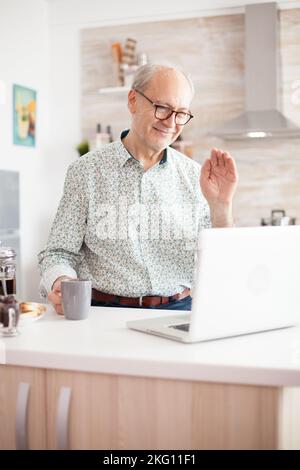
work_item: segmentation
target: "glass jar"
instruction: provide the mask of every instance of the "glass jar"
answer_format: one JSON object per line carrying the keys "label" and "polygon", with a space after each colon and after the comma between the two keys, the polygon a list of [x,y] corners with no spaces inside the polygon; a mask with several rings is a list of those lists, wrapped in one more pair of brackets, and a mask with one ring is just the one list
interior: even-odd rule
{"label": "glass jar", "polygon": [[0,241],[0,295],[7,295],[16,294],[16,253],[13,248],[2,246]]}

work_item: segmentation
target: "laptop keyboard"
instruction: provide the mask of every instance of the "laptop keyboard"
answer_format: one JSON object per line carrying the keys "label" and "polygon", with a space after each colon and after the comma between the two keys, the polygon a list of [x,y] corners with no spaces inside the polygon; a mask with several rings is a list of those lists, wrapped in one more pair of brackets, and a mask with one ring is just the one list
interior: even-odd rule
{"label": "laptop keyboard", "polygon": [[171,325],[168,327],[176,329],[183,331],[187,331],[188,332],[190,327],[190,323],[185,323],[183,324]]}

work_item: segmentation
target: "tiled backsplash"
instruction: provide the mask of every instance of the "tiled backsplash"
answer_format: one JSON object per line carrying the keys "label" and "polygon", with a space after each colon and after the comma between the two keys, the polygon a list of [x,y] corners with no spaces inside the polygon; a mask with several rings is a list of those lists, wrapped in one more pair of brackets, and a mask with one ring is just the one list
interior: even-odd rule
{"label": "tiled backsplash", "polygon": [[[112,125],[115,139],[119,135],[120,131],[130,125],[126,94],[97,95],[97,90],[102,87],[112,86],[112,64],[110,48],[112,42],[117,41],[124,42],[127,37],[137,38],[139,50],[147,53],[149,60],[156,63],[166,62],[178,64],[192,76],[196,87],[196,96],[191,107],[195,117],[184,131],[184,137],[194,143],[194,159],[201,163],[209,154],[211,147],[217,146],[230,151],[236,160],[240,177],[239,187],[235,200],[235,215],[237,225],[259,225],[261,218],[269,215],[272,208],[283,208],[300,223],[300,139],[276,139],[261,141],[226,142],[205,135],[209,128],[238,114],[244,109],[244,15],[231,15],[113,26],[83,30],[81,37],[82,136],[91,139],[95,137],[96,123],[100,122],[104,125]],[[300,126],[300,9],[279,11],[280,25],[280,43],[282,94],[282,108],[285,114]]]}

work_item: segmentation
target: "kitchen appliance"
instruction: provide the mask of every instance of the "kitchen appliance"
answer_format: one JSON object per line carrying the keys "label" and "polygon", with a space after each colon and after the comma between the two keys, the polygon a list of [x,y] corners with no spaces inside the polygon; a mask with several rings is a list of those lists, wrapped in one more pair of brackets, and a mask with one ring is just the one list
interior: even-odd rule
{"label": "kitchen appliance", "polygon": [[286,215],[285,210],[281,209],[276,209],[271,211],[271,217],[267,218],[262,218],[261,221],[261,225],[264,226],[271,225],[275,226],[296,225],[296,219],[295,217],[291,217]]}
{"label": "kitchen appliance", "polygon": [[14,295],[9,295],[5,296],[0,296],[0,331],[3,336],[15,336],[19,334],[17,327],[19,320],[20,314],[19,305],[16,300]]}
{"label": "kitchen appliance", "polygon": [[10,247],[5,247],[0,244],[0,295],[6,296],[12,294],[16,294],[16,254],[14,250]]}
{"label": "kitchen appliance", "polygon": [[228,140],[240,139],[274,137],[300,137],[300,128],[280,111],[280,72],[279,67],[280,61],[278,45],[279,41],[278,12],[276,2],[258,4],[246,5],[245,10],[245,111],[233,119],[222,123],[210,131],[210,135],[217,136]]}

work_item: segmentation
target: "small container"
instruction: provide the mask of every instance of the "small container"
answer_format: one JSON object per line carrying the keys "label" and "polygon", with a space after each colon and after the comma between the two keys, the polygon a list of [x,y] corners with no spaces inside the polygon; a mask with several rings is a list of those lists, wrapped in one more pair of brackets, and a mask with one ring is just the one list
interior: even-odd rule
{"label": "small container", "polygon": [[125,63],[122,65],[122,69],[124,78],[124,86],[129,88],[132,86],[133,80],[135,73],[139,67],[138,65],[130,65]]}
{"label": "small container", "polygon": [[19,305],[16,300],[14,295],[9,295],[5,296],[0,296],[0,329],[2,336],[15,336],[20,333],[17,329],[18,324],[20,315]]}
{"label": "small container", "polygon": [[147,58],[147,54],[145,53],[139,53],[137,57],[137,62],[139,67],[147,64],[148,60]]}
{"label": "small container", "polygon": [[296,218],[294,217],[286,216],[285,210],[277,210],[277,209],[271,211],[271,217],[269,218],[262,218],[261,221],[261,225],[264,226],[271,225],[276,226],[295,225],[296,223]]}
{"label": "small container", "polygon": [[108,136],[108,143],[112,143],[113,141],[112,130],[110,125],[108,125],[106,129],[106,132]]}
{"label": "small container", "polygon": [[100,149],[102,146],[104,142],[103,141],[103,136],[101,130],[101,125],[102,124],[98,123],[96,129],[96,149]]}
{"label": "small container", "polygon": [[5,295],[3,296],[9,295],[16,294],[16,252],[10,247],[1,246],[1,241],[0,243],[0,295]]}
{"label": "small container", "polygon": [[96,149],[100,149],[103,145],[110,143],[110,134],[109,136],[108,132],[102,132],[102,128],[100,123],[97,124],[96,133],[96,143],[95,145]]}

